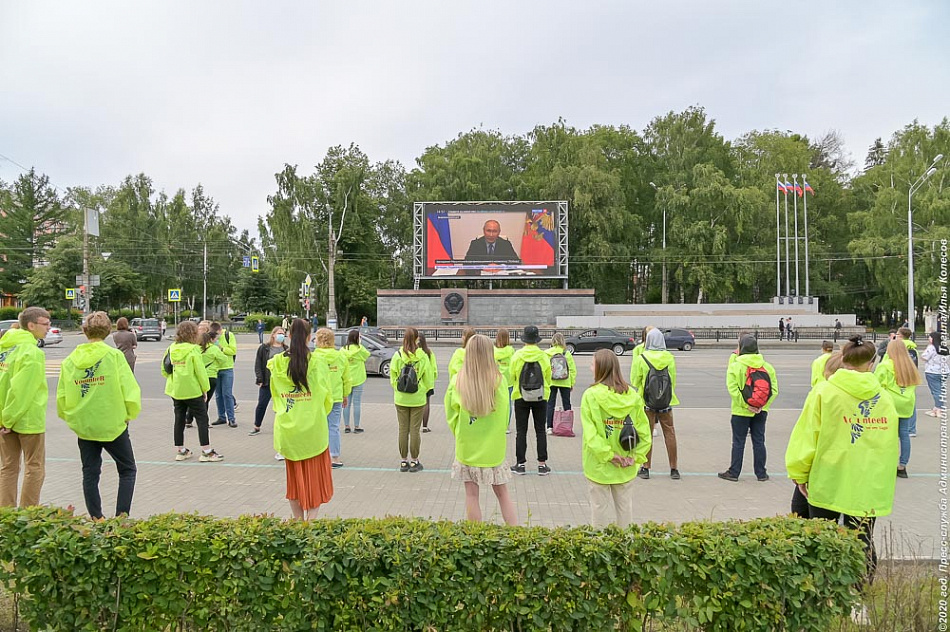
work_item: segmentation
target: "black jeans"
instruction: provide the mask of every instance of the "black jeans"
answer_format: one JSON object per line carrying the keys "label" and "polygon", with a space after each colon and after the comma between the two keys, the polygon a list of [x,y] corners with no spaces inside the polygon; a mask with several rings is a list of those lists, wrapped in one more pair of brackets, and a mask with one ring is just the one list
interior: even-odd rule
{"label": "black jeans", "polygon": [[[205,402],[205,408],[207,413],[210,402],[214,395],[216,384],[216,378],[209,378],[209,389],[206,395]],[[186,424],[190,424],[194,421],[194,417],[190,410],[186,412],[186,416],[185,418]]]}
{"label": "black jeans", "polygon": [[269,387],[266,383],[265,385],[259,385],[259,393],[257,406],[255,412],[255,428],[259,429],[261,426],[269,404],[271,400],[271,393]]}
{"label": "black jeans", "polygon": [[516,457],[518,465],[526,462],[527,434],[529,413],[533,418],[534,428],[536,433],[538,462],[547,462],[547,453],[546,416],[547,401],[527,402],[522,399],[517,399],[514,403],[514,408],[516,423]]}
{"label": "black jeans", "polygon": [[571,388],[567,387],[550,386],[550,395],[547,402],[546,421],[547,428],[553,428],[553,419],[556,406],[557,393],[560,392],[563,410],[567,411],[571,410]]}
{"label": "black jeans", "polygon": [[797,517],[804,518],[806,519],[811,517],[807,499],[802,493],[796,484],[794,489],[793,496],[791,500],[791,513]]}
{"label": "black jeans", "polygon": [[732,449],[731,462],[728,472],[737,477],[741,474],[746,441],[746,437],[751,434],[753,450],[753,466],[755,475],[759,478],[766,476],[766,460],[765,431],[767,415],[767,411],[762,411],[751,417],[732,415],[731,421],[732,429]]}
{"label": "black jeans", "polygon": [[865,544],[866,561],[867,569],[865,579],[866,585],[870,586],[873,581],[877,563],[877,557],[873,539],[873,530],[876,518],[872,517],[857,517],[813,506],[808,504],[810,518],[825,519],[838,523],[840,518],[846,528],[859,531],[858,537]]}
{"label": "black jeans", "polygon": [[194,398],[185,400],[173,399],[175,417],[174,434],[175,447],[184,447],[184,431],[187,412],[197,421],[198,426],[199,442],[202,447],[210,445],[208,421],[208,406],[204,397],[199,396]]}
{"label": "black jeans", "polygon": [[87,510],[91,518],[103,518],[99,485],[102,466],[102,451],[104,448],[115,462],[119,478],[119,482],[115,515],[128,515],[130,511],[137,472],[134,455],[127,427],[116,439],[106,442],[78,439],[83,476],[83,491]]}

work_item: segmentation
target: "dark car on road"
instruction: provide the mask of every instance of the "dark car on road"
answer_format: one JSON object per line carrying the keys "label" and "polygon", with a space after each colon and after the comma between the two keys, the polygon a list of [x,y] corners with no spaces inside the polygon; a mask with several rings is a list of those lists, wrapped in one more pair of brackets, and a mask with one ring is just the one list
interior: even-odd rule
{"label": "dark car on road", "polygon": [[162,335],[160,321],[155,318],[133,318],[130,324],[130,329],[135,334],[138,341],[150,340],[161,341]]}
{"label": "dark car on road", "polygon": [[662,329],[667,349],[676,349],[684,351],[690,351],[695,345],[695,335],[690,331],[685,329],[674,328],[670,329]]}
{"label": "dark car on road", "polygon": [[573,354],[578,353],[592,352],[602,349],[610,349],[618,356],[623,355],[625,351],[632,350],[636,344],[633,338],[610,329],[598,328],[584,331],[565,338],[566,350]]}
{"label": "dark car on road", "polygon": [[[371,335],[361,335],[361,343],[370,353],[370,357],[365,361],[366,373],[381,375],[388,378],[390,374],[390,368],[391,360],[397,349],[389,346],[386,341],[377,338]],[[348,332],[346,331],[335,332],[335,344],[338,349],[343,347],[346,343]]]}

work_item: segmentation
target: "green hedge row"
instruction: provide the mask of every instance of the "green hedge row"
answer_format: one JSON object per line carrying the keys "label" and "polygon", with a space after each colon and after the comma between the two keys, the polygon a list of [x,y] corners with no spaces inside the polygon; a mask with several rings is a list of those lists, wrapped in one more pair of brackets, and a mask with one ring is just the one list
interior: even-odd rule
{"label": "green hedge row", "polygon": [[217,518],[168,514],[144,520],[113,519],[94,523],[53,507],[0,511],[0,579],[9,592],[20,594],[21,614],[35,630],[433,630],[640,630],[649,621],[673,621],[703,630],[824,630],[834,618],[848,613],[865,564],[861,546],[854,535],[825,522],[779,518],[723,523],[649,524],[623,529],[513,527],[394,518],[289,522],[270,517]]}

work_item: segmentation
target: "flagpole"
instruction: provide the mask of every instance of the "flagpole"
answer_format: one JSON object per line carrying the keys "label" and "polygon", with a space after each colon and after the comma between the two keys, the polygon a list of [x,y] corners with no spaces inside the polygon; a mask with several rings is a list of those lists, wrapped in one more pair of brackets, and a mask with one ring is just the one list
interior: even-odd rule
{"label": "flagpole", "polygon": [[[789,228],[788,211],[787,198],[788,194],[786,189],[784,197],[785,233],[785,252],[786,256],[785,263],[785,295],[790,297],[790,286],[789,288],[790,279],[789,258],[790,260],[789,245]],[[787,174],[783,174],[783,180],[787,183]]]}
{"label": "flagpole", "polygon": [[781,233],[780,218],[779,185],[779,175],[781,174],[776,173],[776,230],[776,259],[777,273],[776,280],[777,286],[776,297],[781,296],[781,264],[780,257],[781,253],[780,240]]}
{"label": "flagpole", "polygon": [[804,190],[803,196],[804,212],[804,241],[805,269],[805,294],[810,297],[809,272],[808,222],[807,209],[807,200],[808,192],[804,173],[803,175],[802,173]]}
{"label": "flagpole", "polygon": [[798,227],[797,204],[797,195],[798,185],[797,180],[798,174],[793,174],[793,197],[794,211],[795,249],[795,293],[796,297],[800,296],[799,275],[799,238]]}

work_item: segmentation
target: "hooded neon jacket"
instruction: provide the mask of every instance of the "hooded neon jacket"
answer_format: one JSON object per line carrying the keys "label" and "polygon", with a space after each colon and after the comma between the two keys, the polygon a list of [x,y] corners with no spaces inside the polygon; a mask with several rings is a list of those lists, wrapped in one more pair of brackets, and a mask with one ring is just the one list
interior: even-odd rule
{"label": "hooded neon jacket", "polygon": [[[390,380],[394,393],[394,403],[399,406],[410,407],[423,407],[426,402],[426,386],[430,380],[431,367],[429,358],[422,349],[418,349],[412,354],[408,355],[401,349],[391,357]],[[419,385],[419,389],[414,393],[407,393],[401,392],[396,389],[397,380],[402,369],[407,363],[414,363]]]}
{"label": "hooded neon jacket", "polygon": [[916,385],[901,387],[896,382],[895,369],[893,361],[889,356],[885,355],[874,371],[875,377],[891,396],[899,418],[909,418],[913,416],[916,404]]}
{"label": "hooded neon jacket", "polygon": [[331,395],[334,403],[342,402],[344,398],[349,396],[352,389],[349,371],[349,362],[345,354],[331,347],[318,347],[312,352],[315,359],[325,363],[329,372]]}
{"label": "hooded neon jacket", "polygon": [[370,356],[369,350],[361,344],[357,343],[342,347],[340,351],[345,356],[348,366],[348,371],[351,387],[356,387],[366,382],[367,378],[365,362]]}
{"label": "hooded neon jacket", "polygon": [[465,348],[459,348],[454,351],[450,359],[448,367],[448,375],[450,380],[459,370],[464,362],[465,352]]}
{"label": "hooded neon jacket", "polygon": [[198,345],[191,343],[173,343],[166,352],[170,357],[174,369],[171,374],[166,373],[164,363],[164,353],[161,365],[161,371],[166,380],[165,394],[177,400],[185,400],[203,396],[210,389],[210,383],[201,358],[201,350]]}
{"label": "hooded neon jacket", "polygon": [[758,353],[750,353],[736,356],[734,360],[728,364],[726,376],[726,386],[731,398],[731,415],[750,417],[755,415],[742,397],[741,390],[745,384],[747,369],[764,367],[770,378],[772,390],[772,395],[762,410],[768,411],[779,391],[777,377],[773,366],[765,361],[762,355]]}
{"label": "hooded neon jacket", "polygon": [[531,344],[527,344],[514,353],[511,361],[510,372],[510,384],[513,388],[512,395],[512,401],[522,399],[520,388],[520,374],[526,362],[538,362],[542,370],[544,385],[544,398],[545,402],[550,396],[551,372],[550,357],[536,345]]}
{"label": "hooded neon jacket", "polygon": [[675,392],[677,376],[674,355],[668,351],[646,350],[633,359],[631,367],[630,380],[631,385],[642,395],[646,378],[649,373],[649,368],[644,357],[658,370],[668,367],[671,382],[672,394],[670,406],[675,406],[680,404]]}
{"label": "hooded neon jacket", "polygon": [[[438,370],[436,356],[431,350],[428,355],[429,365],[429,369],[424,387],[427,393],[430,390],[434,390],[435,385],[438,375]],[[424,385],[420,385],[421,388]]]}
{"label": "hooded neon jacket", "polygon": [[506,448],[506,435],[510,405],[508,388],[503,379],[499,383],[495,391],[495,409],[486,416],[476,417],[462,407],[456,386],[457,376],[453,376],[444,397],[446,420],[455,437],[456,459],[465,466],[492,468],[505,462]]}
{"label": "hooded neon jacket", "polygon": [[[217,377],[219,370],[227,368],[228,360],[221,348],[214,344],[209,344],[207,348],[201,353],[201,358],[206,374],[209,379]],[[233,357],[230,362],[233,368]]]}
{"label": "hooded neon jacket", "polygon": [[507,386],[511,387],[510,374],[510,365],[512,357],[514,353],[514,348],[510,345],[501,348],[496,346],[493,347],[493,351],[496,363],[497,363]]}
{"label": "hooded neon jacket", "polygon": [[303,391],[295,387],[288,374],[290,359],[284,352],[268,360],[267,367],[271,375],[269,384],[275,416],[274,429],[274,449],[288,460],[302,461],[323,453],[329,447],[329,431],[327,415],[333,405],[329,371],[325,362],[311,355],[308,362],[307,377],[309,391]]}
{"label": "hooded neon jacket", "polygon": [[853,516],[884,516],[891,513],[895,489],[899,450],[897,413],[890,395],[871,373],[842,368],[811,391],[791,435],[786,453],[786,467],[789,478],[799,483],[808,483],[808,501],[812,505]]}
{"label": "hooded neon jacket", "polygon": [[62,363],[57,388],[57,413],[77,435],[81,439],[93,441],[111,442],[125,431],[129,421],[137,417],[141,410],[141,390],[122,352],[99,341],[79,344]]}
{"label": "hooded neon jacket", "polygon": [[[652,444],[652,435],[642,399],[632,387],[622,394],[609,389],[605,384],[594,384],[583,393],[581,408],[581,418],[583,430],[582,458],[584,474],[591,481],[601,484],[611,484],[626,483],[636,477],[640,465],[645,463]],[[624,419],[628,414],[640,439],[632,455],[620,447],[619,439]],[[634,466],[620,467],[611,462],[615,455],[634,457]]]}
{"label": "hooded neon jacket", "polygon": [[40,434],[46,431],[46,411],[48,396],[48,388],[45,372],[45,353],[37,347],[37,340],[29,330],[17,329],[9,329],[0,340],[0,427],[6,427],[20,434]]}
{"label": "hooded neon jacket", "polygon": [[236,336],[229,330],[223,328],[216,341],[223,353],[224,357],[224,363],[219,370],[233,369],[237,348]]}
{"label": "hooded neon jacket", "polygon": [[812,387],[825,380],[824,375],[824,371],[832,353],[828,352],[828,353],[823,352],[820,356],[813,361],[811,365],[811,385]]}
{"label": "hooded neon jacket", "polygon": [[564,355],[568,365],[568,370],[569,374],[568,378],[561,380],[554,380],[552,377],[551,386],[566,388],[573,388],[576,382],[576,375],[577,373],[575,361],[571,353],[562,347],[557,346],[553,346],[546,350],[546,354],[551,358],[555,355],[559,353]]}

